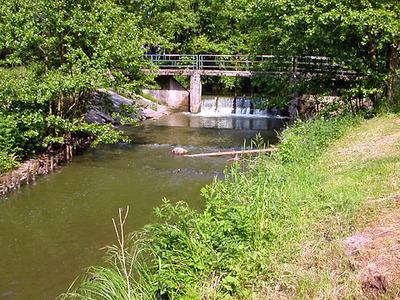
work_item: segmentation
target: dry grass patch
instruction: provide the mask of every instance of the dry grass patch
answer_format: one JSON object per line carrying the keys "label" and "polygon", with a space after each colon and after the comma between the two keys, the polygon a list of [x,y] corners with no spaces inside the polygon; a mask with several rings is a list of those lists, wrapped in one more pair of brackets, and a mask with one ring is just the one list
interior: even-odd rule
{"label": "dry grass patch", "polygon": [[392,115],[376,118],[363,123],[357,130],[350,133],[333,148],[329,158],[333,161],[336,168],[340,168],[355,162],[381,158],[395,156],[399,153],[400,133],[400,116]]}

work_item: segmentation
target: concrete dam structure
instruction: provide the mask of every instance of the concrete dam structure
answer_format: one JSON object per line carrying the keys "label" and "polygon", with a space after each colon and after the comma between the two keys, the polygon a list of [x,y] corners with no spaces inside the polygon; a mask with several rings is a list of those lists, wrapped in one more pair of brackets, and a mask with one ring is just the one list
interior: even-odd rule
{"label": "concrete dam structure", "polygon": [[[145,57],[157,68],[145,71],[158,75],[157,81],[160,86],[160,90],[144,90],[143,93],[148,93],[159,99],[172,108],[185,108],[192,113],[199,113],[202,105],[202,89],[201,76],[215,76],[248,77],[265,75],[278,77],[285,76],[289,76],[293,79],[328,75],[337,78],[348,80],[357,76],[357,73],[346,67],[346,62],[339,62],[329,57],[315,56],[289,57],[270,55],[197,55],[175,54],[149,54]],[[186,76],[190,77],[190,86],[188,91],[174,79],[174,76]]]}

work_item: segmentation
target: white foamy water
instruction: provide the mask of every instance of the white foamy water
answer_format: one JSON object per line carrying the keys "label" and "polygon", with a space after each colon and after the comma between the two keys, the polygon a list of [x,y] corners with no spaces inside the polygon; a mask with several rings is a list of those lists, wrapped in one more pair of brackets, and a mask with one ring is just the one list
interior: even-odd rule
{"label": "white foamy water", "polygon": [[202,100],[201,109],[200,113],[198,115],[207,117],[226,116],[230,116],[235,115],[235,116],[258,117],[280,117],[277,115],[271,115],[268,111],[255,108],[250,99],[242,98],[244,97],[214,96],[203,96]]}

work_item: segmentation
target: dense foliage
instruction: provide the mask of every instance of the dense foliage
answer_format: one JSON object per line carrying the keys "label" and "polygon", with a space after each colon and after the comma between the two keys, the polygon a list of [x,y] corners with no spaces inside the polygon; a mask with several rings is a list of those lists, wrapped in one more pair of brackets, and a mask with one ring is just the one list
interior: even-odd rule
{"label": "dense foliage", "polygon": [[[332,1],[284,0],[276,1],[263,1],[253,18],[257,30],[252,31],[255,50],[259,51],[298,55],[320,55],[346,61],[346,65],[360,74],[359,80],[344,84],[345,91],[338,91],[350,100],[354,98],[370,98],[375,106],[384,105],[395,106],[399,96],[395,95],[397,87],[396,80],[399,74],[398,65],[398,57],[400,49],[400,3],[396,0],[372,1],[374,0],[356,1],[336,0]],[[326,86],[322,86],[326,88],[333,84],[331,79]]]}
{"label": "dense foliage", "polygon": [[107,126],[90,125],[84,122],[83,115],[86,111],[87,102],[95,90],[103,87],[118,86],[132,89],[145,79],[140,72],[143,51],[141,47],[143,35],[139,30],[136,17],[126,12],[119,6],[109,0],[89,1],[40,1],[14,0],[0,3],[0,111],[0,172],[13,166],[16,159],[22,159],[46,148],[58,147],[71,138],[71,134],[81,136],[94,136],[96,142],[114,142],[121,139],[121,134]]}

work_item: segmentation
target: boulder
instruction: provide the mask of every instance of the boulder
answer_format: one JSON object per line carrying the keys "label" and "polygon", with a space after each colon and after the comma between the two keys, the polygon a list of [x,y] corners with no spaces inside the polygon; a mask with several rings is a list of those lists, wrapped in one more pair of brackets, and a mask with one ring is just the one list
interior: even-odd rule
{"label": "boulder", "polygon": [[[145,119],[157,119],[170,113],[167,107],[150,101],[138,95],[134,95],[133,99],[130,99],[109,90],[99,89],[98,91],[94,92],[89,100],[88,110],[85,119],[88,123],[108,124],[119,125],[130,125],[127,122],[122,120],[120,116],[122,116],[139,121]],[[130,107],[134,108],[131,113],[125,109]]]}
{"label": "boulder", "polygon": [[118,121],[113,118],[108,114],[101,110],[97,108],[93,108],[88,111],[85,117],[86,122],[91,123],[97,123],[102,125],[107,124],[114,124],[114,125],[118,124]]}
{"label": "boulder", "polygon": [[173,154],[178,155],[183,155],[188,153],[188,150],[185,149],[181,147],[175,147],[172,151]]}

